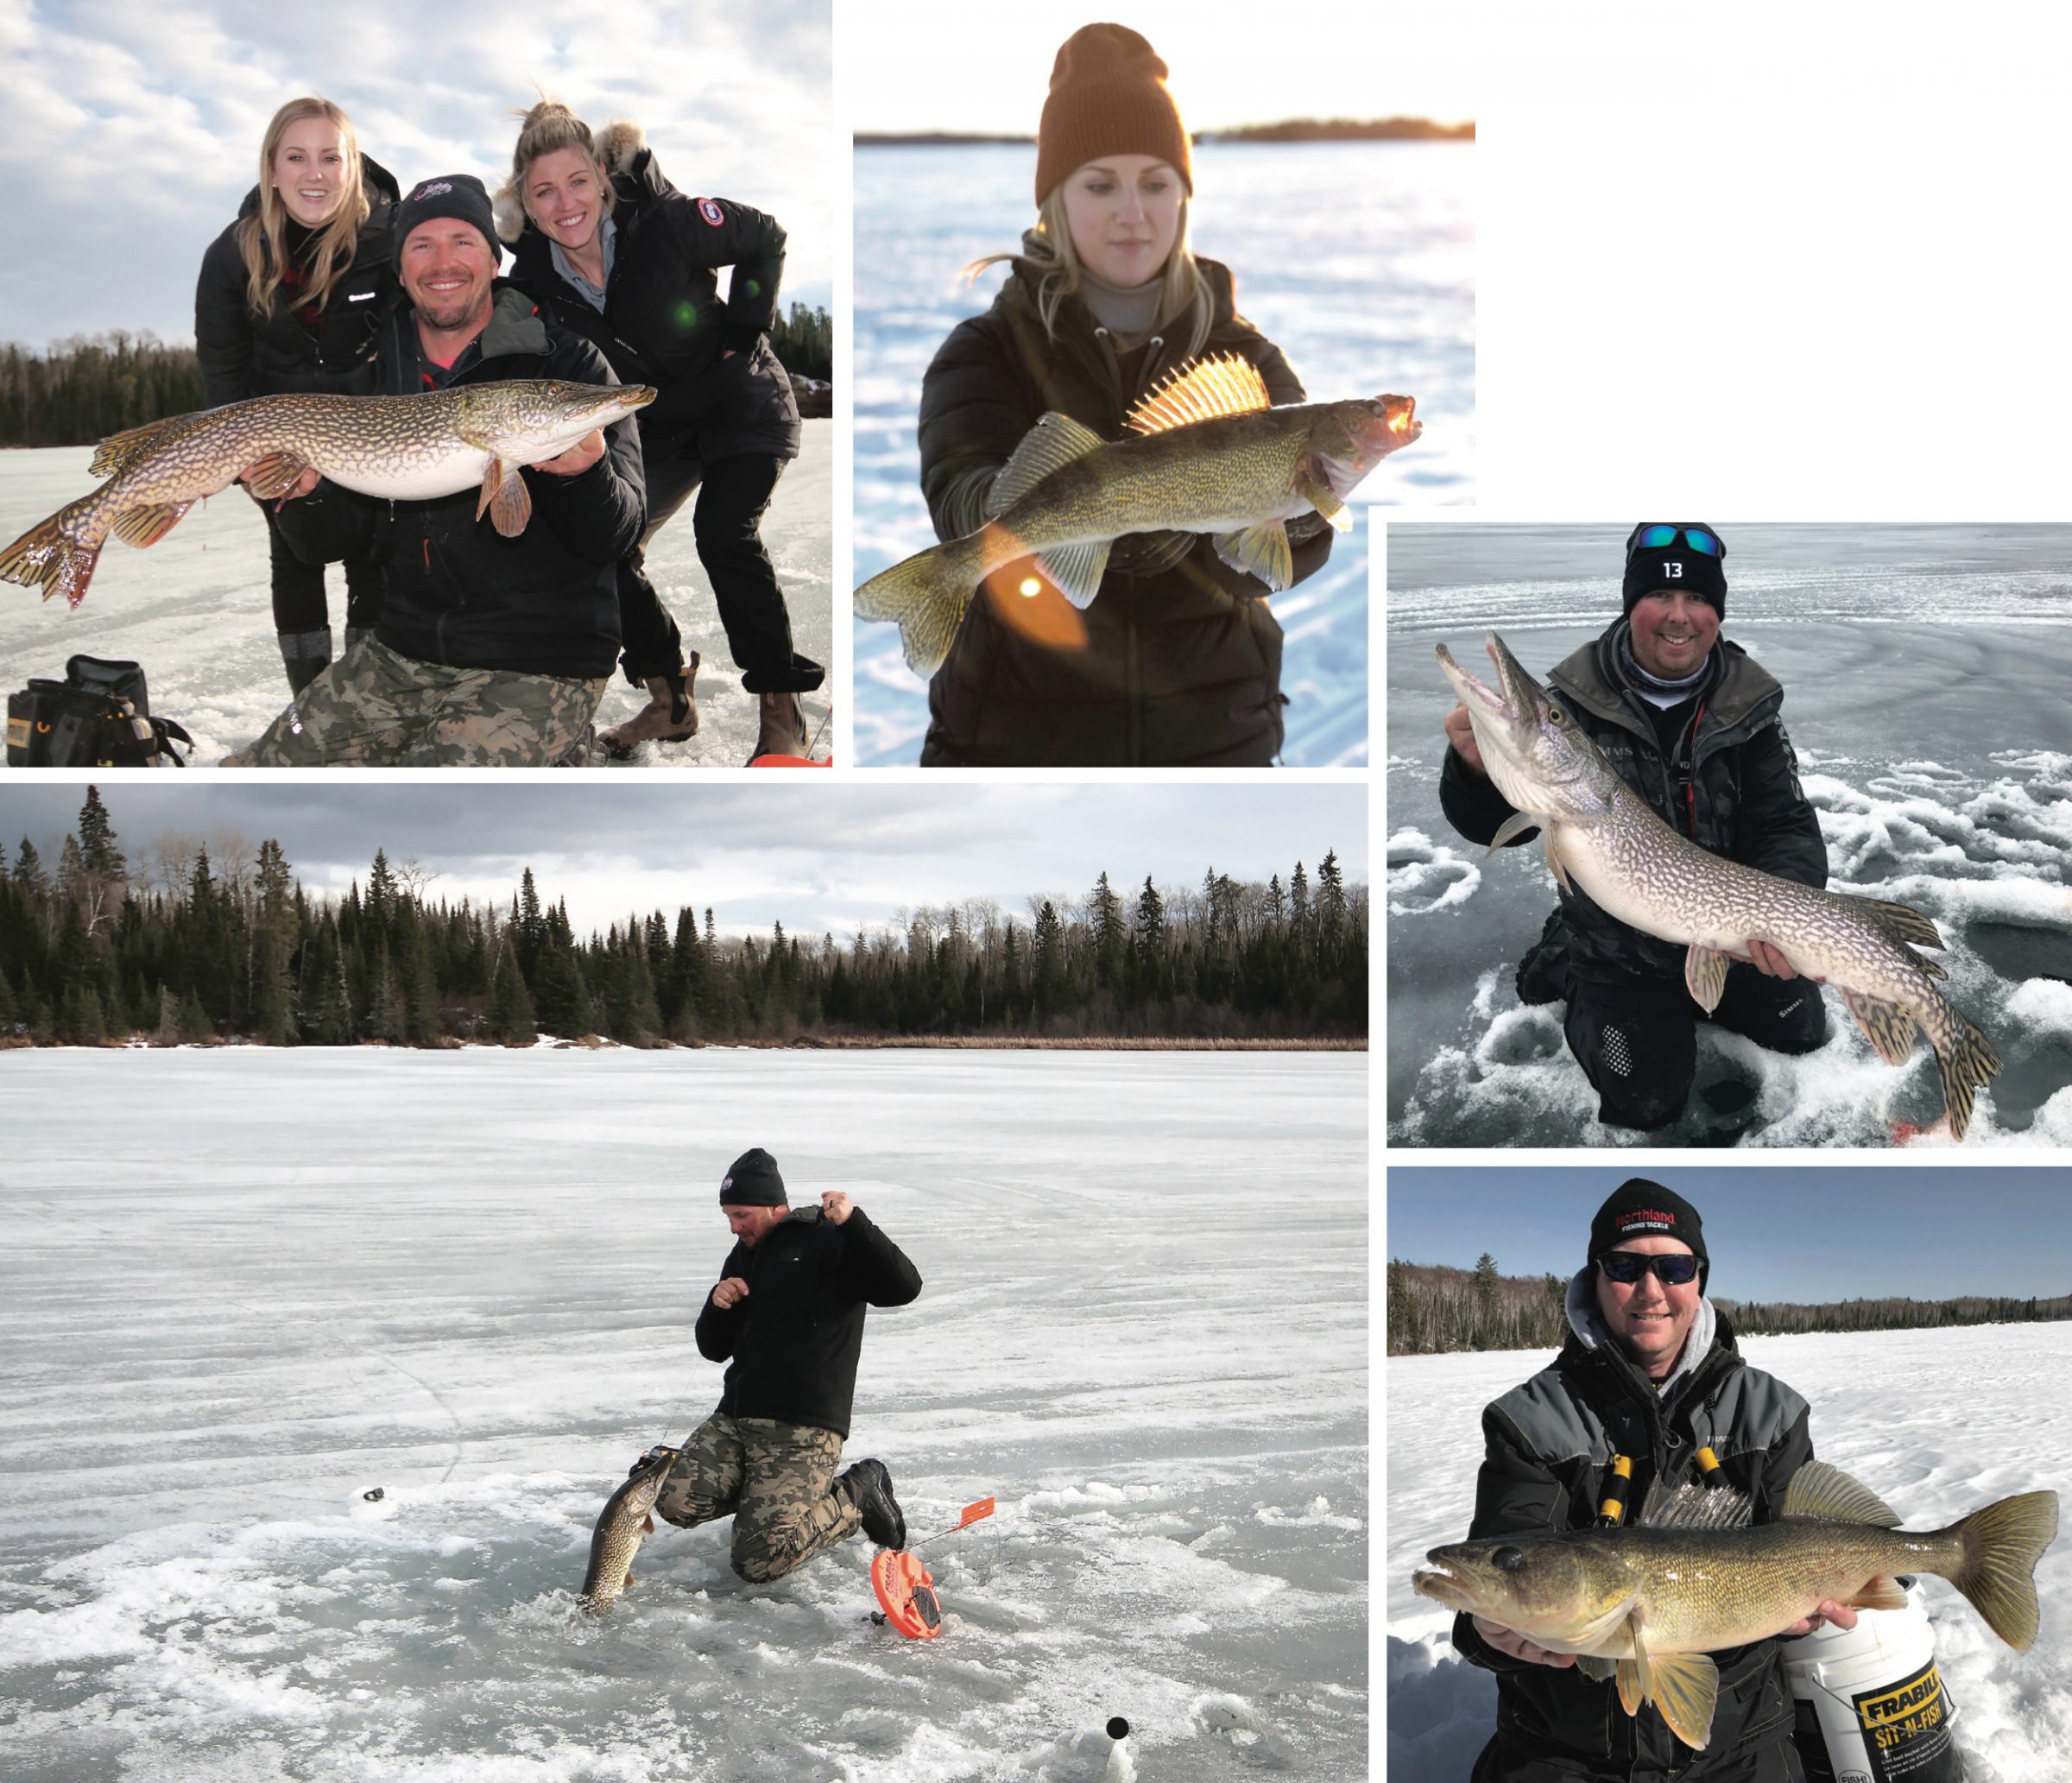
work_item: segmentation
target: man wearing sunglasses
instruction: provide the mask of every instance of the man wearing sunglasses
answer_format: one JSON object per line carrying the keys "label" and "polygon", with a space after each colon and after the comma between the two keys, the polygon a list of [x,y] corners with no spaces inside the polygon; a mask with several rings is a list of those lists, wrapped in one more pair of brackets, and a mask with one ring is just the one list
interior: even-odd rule
{"label": "man wearing sunglasses", "polygon": [[[1828,857],[1816,813],[1804,794],[1780,714],[1783,687],[1720,629],[1726,604],[1725,547],[1714,529],[1695,522],[1638,525],[1627,541],[1622,618],[1546,676],[1625,781],[1673,829],[1709,851],[1816,888],[1826,886]],[[1648,1130],[1671,1124],[1684,1112],[1696,1071],[1696,1024],[1702,1015],[1684,985],[1685,947],[1645,934],[1610,915],[1582,891],[1563,888],[1560,904],[1518,972],[1518,994],[1526,1004],[1565,1000],[1564,1036],[1599,1096],[1601,1122]],[[1782,954],[1756,941],[1753,964],[1734,964],[1711,1020],[1777,1053],[1809,1053],[1828,1038],[1826,1010],[1817,987],[1798,979]],[[1456,705],[1443,721],[1449,743],[1439,792],[1446,818],[1469,840],[1488,844],[1514,812],[1485,773],[1465,705]]]}
{"label": "man wearing sunglasses", "polygon": [[[1742,1362],[1728,1320],[1703,1297],[1709,1266],[1699,1211],[1665,1186],[1636,1177],[1607,1198],[1591,1223],[1588,1263],[1568,1285],[1569,1338],[1551,1366],[1483,1410],[1484,1454],[1469,1540],[1592,1528],[1618,1490],[1614,1456],[1631,1464],[1619,1521],[1632,1524],[1653,1483],[1728,1485],[1749,1495],[1757,1523],[1777,1521],[1791,1474],[1813,1457],[1806,1401],[1786,1385]],[[1551,1653],[1500,1625],[1464,1613],[1456,1617],[1452,1640],[1464,1659],[1498,1675],[1497,1732],[1475,1767],[1475,1783],[1584,1783],[1673,1775],[1682,1783],[1804,1783],[1792,1742],[1791,1697],[1778,1641],[1806,1634],[1826,1619],[1853,1628],[1856,1612],[1830,1601],[1772,1638],[1714,1654],[1721,1681],[1709,1744],[1701,1755],[1680,1745],[1653,1707],[1631,1718],[1616,1704],[1614,1682],[1593,1683],[1576,1668],[1574,1654]]]}

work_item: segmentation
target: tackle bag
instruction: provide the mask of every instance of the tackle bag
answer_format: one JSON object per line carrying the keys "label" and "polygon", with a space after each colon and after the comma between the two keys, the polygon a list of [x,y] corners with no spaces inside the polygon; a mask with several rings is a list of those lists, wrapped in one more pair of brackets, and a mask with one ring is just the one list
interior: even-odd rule
{"label": "tackle bag", "polygon": [[186,765],[173,743],[193,746],[191,736],[176,722],[150,717],[145,673],[136,662],[104,661],[80,654],[69,659],[64,681],[32,678],[26,689],[8,696],[6,759],[9,767],[157,767],[168,759],[174,767]]}

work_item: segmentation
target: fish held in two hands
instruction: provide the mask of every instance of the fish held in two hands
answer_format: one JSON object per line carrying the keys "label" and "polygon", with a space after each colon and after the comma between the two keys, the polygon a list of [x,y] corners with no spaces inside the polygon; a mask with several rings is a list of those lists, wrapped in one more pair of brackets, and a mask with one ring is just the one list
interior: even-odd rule
{"label": "fish held in two hands", "polygon": [[2001,1499],[1941,1530],[1911,1533],[1876,1495],[1835,1467],[1810,1461],[1790,1482],[1780,1522],[1753,1526],[1749,1498],[1734,1488],[1651,1487],[1639,1524],[1628,1528],[1506,1537],[1437,1547],[1412,1577],[1413,1589],[1441,1603],[1517,1631],[1548,1651],[1578,1654],[1578,1668],[1598,1683],[1615,1677],[1620,1704],[1631,1717],[1652,1700],[1679,1741],[1698,1750],[1708,1744],[1717,1696],[1718,1672],[1709,1653],[1777,1635],[1829,1600],[1856,1609],[1897,1609],[1906,1603],[1897,1574],[1930,1572],[1952,1583],[2006,1643],[2022,1652],[2033,1643],[2040,1615],[2033,1570],[2058,1529],[2057,1494],[2043,1490]]}
{"label": "fish held in two hands", "polygon": [[1469,712],[1485,771],[1515,811],[1492,838],[1492,851],[1537,826],[1555,878],[1570,889],[1580,888],[1611,915],[1650,936],[1689,945],[1684,978],[1691,997],[1709,1012],[1720,1002],[1730,959],[1747,960],[1752,939],[1777,949],[1799,975],[1833,986],[1880,1058],[1893,1066],[1907,1062],[1917,1031],[1925,1034],[1938,1061],[1953,1137],[1962,1140],[1973,1111],[1974,1091],[2002,1069],[1988,1040],[1936,988],[1945,970],[1915,950],[1944,945],[1934,921],[1909,906],[1810,888],[1707,851],[1676,832],[1627,785],[1562,699],[1537,683],[1494,633],[1487,641],[1498,685],[1493,689],[1458,667],[1443,643],[1436,648],[1439,665]]}
{"label": "fish held in two hands", "polygon": [[863,619],[898,622],[906,662],[919,674],[932,675],[945,658],[976,589],[995,571],[1026,557],[1078,609],[1090,605],[1099,590],[1114,541],[1128,534],[1168,530],[1212,534],[1223,561],[1280,591],[1292,584],[1293,570],[1286,522],[1316,511],[1342,529],[1352,523],[1344,499],[1382,459],[1420,436],[1413,398],[1396,395],[1273,408],[1256,366],[1234,353],[1197,363],[1150,393],[1126,419],[1135,437],[1110,443],[1063,413],[1047,412],[1018,446],[989,494],[987,522],[976,534],[919,553],[856,590],[854,611]]}
{"label": "fish held in two hands", "polygon": [[558,380],[509,380],[401,396],[353,396],[311,392],[268,395],[156,421],[103,439],[90,466],[92,475],[109,478],[98,490],[66,506],[0,552],[0,579],[64,596],[74,608],[83,599],[109,534],[142,547],[161,541],[199,500],[220,491],[249,470],[248,487],[262,500],[284,496],[308,469],[363,494],[395,500],[431,500],[480,485],[477,519],[486,511],[501,535],[515,538],[530,520],[531,498],[518,468],[557,458],[587,436],[654,400],[651,386],[587,386]]}

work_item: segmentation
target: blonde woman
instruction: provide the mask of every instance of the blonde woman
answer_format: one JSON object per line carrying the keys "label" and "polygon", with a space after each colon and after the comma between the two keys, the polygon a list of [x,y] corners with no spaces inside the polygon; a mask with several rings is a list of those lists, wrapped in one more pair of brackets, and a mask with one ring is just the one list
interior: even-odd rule
{"label": "blonde woman", "polygon": [[[1237,353],[1256,364],[1275,404],[1302,401],[1303,388],[1280,352],[1235,310],[1229,271],[1191,252],[1186,229],[1193,171],[1189,137],[1166,82],[1166,65],[1135,31],[1097,23],[1078,31],[1059,49],[1039,127],[1035,192],[1039,220],[1009,260],[1013,272],[989,312],[958,325],[924,376],[919,431],[923,487],[939,538],[959,539],[983,524],[987,494],[1019,443],[1047,409],[1064,412],[1110,440],[1122,437],[1124,415],[1157,380],[1203,354]],[[982,591],[930,688],[931,720],[921,765],[1270,765],[1282,743],[1281,630],[1267,606],[1265,585],[1223,564],[1205,536],[1178,533],[1127,536],[1115,543],[1098,597],[1082,612],[1048,586],[1034,596]],[[1330,530],[1319,515],[1289,523],[1296,580],[1317,572],[1329,554]]]}
{"label": "blonde woman", "polygon": [[[595,344],[624,382],[655,385],[660,395],[638,414],[648,493],[648,529],[618,572],[624,670],[630,683],[650,692],[651,705],[600,739],[613,754],[626,755],[639,743],[681,741],[697,731],[696,651],[686,661],[677,627],[644,571],[642,550],[695,493],[692,531],[744,688],[759,698],[759,733],[753,756],[804,754],[806,741],[798,695],[820,686],[824,668],[794,650],[786,602],[758,528],[783,465],[799,454],[800,424],[788,376],[768,342],[784,262],[785,232],[774,218],[730,199],[683,195],[662,174],[636,125],[616,122],[597,137],[563,104],[546,100],[526,114],[509,180],[497,199],[498,230],[515,251],[511,280],[562,326]],[[720,300],[717,274],[732,268],[728,298]]]}
{"label": "blonde woman", "polygon": [[[371,390],[374,324],[394,289],[388,225],[399,188],[387,171],[361,155],[351,122],[341,109],[324,98],[301,97],[280,107],[262,138],[259,182],[205,256],[197,289],[195,332],[206,401],[211,407],[286,390]],[[270,534],[273,612],[290,687],[298,693],[328,665],[333,653],[322,566],[304,564],[287,547],[272,511],[262,507]],[[381,578],[370,562],[348,561],[347,642],[372,626],[379,607]]]}

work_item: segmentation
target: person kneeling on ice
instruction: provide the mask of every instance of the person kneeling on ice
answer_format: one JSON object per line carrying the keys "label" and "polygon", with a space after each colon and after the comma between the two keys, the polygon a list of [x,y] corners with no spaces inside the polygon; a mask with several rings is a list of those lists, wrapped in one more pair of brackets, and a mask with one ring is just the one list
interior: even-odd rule
{"label": "person kneeling on ice", "polygon": [[[1785,1384],[1742,1362],[1728,1319],[1704,1296],[1710,1266],[1697,1209],[1663,1185],[1635,1177],[1605,1200],[1590,1225],[1588,1261],[1567,1288],[1570,1336],[1552,1365],[1483,1409],[1484,1454],[1469,1540],[1591,1529],[1614,1503],[1618,1522],[1630,1521],[1654,1484],[1729,1486],[1751,1498],[1756,1524],[1778,1521],[1791,1476],[1813,1457],[1807,1402]],[[1808,1634],[1826,1621],[1853,1628],[1857,1612],[1830,1600],[1772,1638],[1716,1653],[1718,1696],[1706,1749],[1693,1756],[1655,1710],[1620,1713],[1614,1681],[1595,1682],[1576,1670],[1574,1653],[1549,1652],[1515,1631],[1464,1612],[1455,1616],[1452,1641],[1465,1660],[1497,1674],[1497,1730],[1473,1769],[1474,1783],[1606,1783],[1642,1775],[1697,1783],[1799,1783],[1804,1775],[1792,1746],[1791,1694],[1778,1641]]]}
{"label": "person kneeling on ice", "polygon": [[[1818,889],[1828,883],[1827,850],[1780,716],[1783,687],[1739,646],[1720,636],[1727,591],[1723,545],[1712,529],[1699,524],[1641,523],[1627,540],[1622,619],[1547,675],[1622,779],[1673,829],[1708,851]],[[1649,936],[1611,914],[1582,891],[1563,885],[1558,907],[1517,972],[1518,996],[1529,1005],[1565,999],[1564,1038],[1598,1095],[1600,1122],[1642,1129],[1661,1129],[1682,1116],[1696,1076],[1697,1006],[1685,984],[1686,947]],[[1778,1053],[1809,1053],[1829,1038],[1824,1000],[1773,947],[1752,941],[1753,964],[1734,964],[1710,1020]],[[1449,744],[1439,787],[1443,811],[1456,831],[1487,845],[1514,811],[1486,774],[1465,705],[1456,704],[1443,721]],[[1513,847],[1538,837],[1533,827],[1508,840]]]}
{"label": "person kneeling on ice", "polygon": [[[384,579],[377,625],[307,686],[232,766],[552,766],[580,754],[620,651],[616,566],[645,527],[645,481],[636,425],[629,416],[590,433],[557,457],[521,471],[531,515],[516,536],[504,537],[473,489],[430,500],[376,501],[303,473],[278,515],[288,546],[311,563],[371,553]],[[534,301],[496,276],[501,261],[487,189],[468,174],[421,181],[396,210],[397,269],[405,299],[375,332],[378,394],[400,395],[513,379],[609,386],[620,382],[598,349],[537,313]]]}
{"label": "person kneeling on ice", "polygon": [[731,1559],[735,1572],[754,1584],[774,1580],[862,1529],[881,1548],[905,1546],[905,1522],[884,1464],[872,1457],[836,1472],[849,1431],[866,1306],[896,1307],[915,1300],[923,1283],[912,1261],[842,1191],[825,1192],[818,1207],[791,1208],[775,1160],[758,1148],[736,1160],[720,1185],[720,1205],[736,1241],[695,1324],[696,1343],[705,1358],[729,1363],[719,1406],[685,1441],[654,1500],[654,1514],[684,1528],[733,1514]]}

